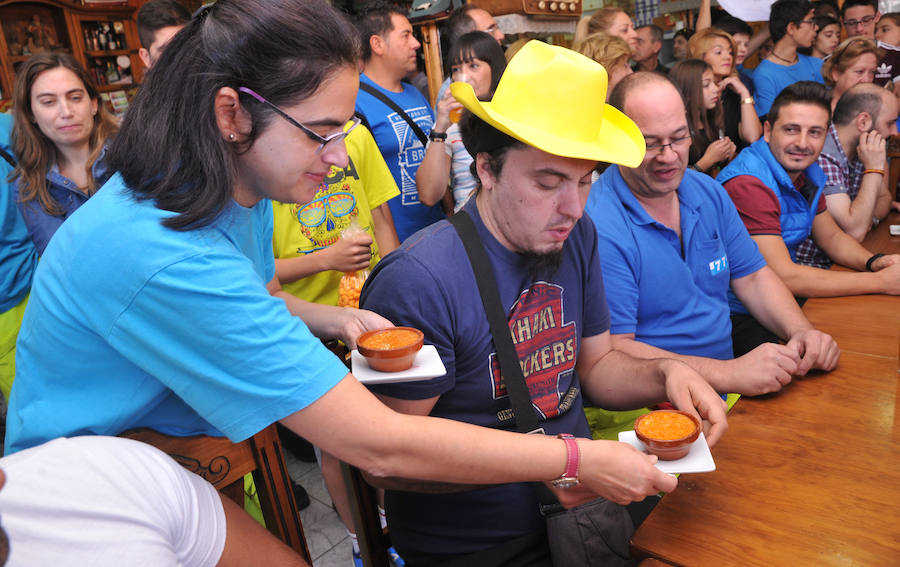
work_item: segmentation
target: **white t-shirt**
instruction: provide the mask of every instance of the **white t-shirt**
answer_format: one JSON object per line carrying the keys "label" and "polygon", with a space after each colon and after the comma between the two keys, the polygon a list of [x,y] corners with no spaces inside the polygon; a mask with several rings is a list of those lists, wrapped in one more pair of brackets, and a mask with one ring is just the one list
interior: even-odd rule
{"label": "white t-shirt", "polygon": [[9,566],[82,565],[118,567],[197,566],[215,566],[224,550],[226,534],[225,514],[215,487],[198,476],[187,471],[165,454],[153,447],[133,440],[113,437],[86,436],[57,439],[0,459],[0,467],[6,474],[6,483],[0,492],[0,521],[10,540]]}

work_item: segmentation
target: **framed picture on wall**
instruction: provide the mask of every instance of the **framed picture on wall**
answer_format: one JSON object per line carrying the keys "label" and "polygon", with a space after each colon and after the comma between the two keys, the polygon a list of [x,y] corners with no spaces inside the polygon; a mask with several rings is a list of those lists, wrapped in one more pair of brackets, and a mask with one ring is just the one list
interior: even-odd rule
{"label": "framed picture on wall", "polygon": [[7,48],[8,55],[14,57],[24,57],[43,52],[70,48],[64,42],[66,37],[64,20],[62,21],[61,12],[50,7],[31,4],[26,7],[13,5],[0,8],[0,19]]}

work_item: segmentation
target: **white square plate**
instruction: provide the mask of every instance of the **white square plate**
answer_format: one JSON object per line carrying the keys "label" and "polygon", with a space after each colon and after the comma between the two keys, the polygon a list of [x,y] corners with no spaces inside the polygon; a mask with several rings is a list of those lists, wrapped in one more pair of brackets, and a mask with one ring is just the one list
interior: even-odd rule
{"label": "white square plate", "polygon": [[372,369],[365,358],[355,349],[351,351],[351,361],[352,373],[362,384],[396,383],[423,380],[445,375],[446,370],[434,345],[424,345],[417,354],[411,368],[407,370],[393,373],[377,371]]}
{"label": "white square plate", "polygon": [[[655,466],[663,472],[671,474],[707,472],[714,471],[716,467],[703,432],[691,446],[689,453],[681,459],[670,461],[658,460]],[[635,432],[631,430],[618,433],[619,441],[628,443],[640,451],[647,452],[645,446],[636,436]]]}

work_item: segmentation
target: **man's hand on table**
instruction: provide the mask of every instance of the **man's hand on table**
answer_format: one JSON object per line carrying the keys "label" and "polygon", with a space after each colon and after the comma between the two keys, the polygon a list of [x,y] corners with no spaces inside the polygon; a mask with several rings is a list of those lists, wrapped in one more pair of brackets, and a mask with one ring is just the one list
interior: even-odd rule
{"label": "man's hand on table", "polygon": [[704,421],[704,431],[709,446],[713,447],[724,434],[728,427],[726,418],[727,404],[702,376],[685,364],[674,360],[666,360],[664,368],[666,379],[666,391],[668,400],[678,409],[688,412]]}
{"label": "man's hand on table", "polygon": [[[882,289],[882,293],[893,295],[900,295],[900,256],[896,255],[886,255],[873,262],[873,268],[876,272],[876,275],[881,278]],[[881,261],[887,259],[891,263],[881,266]]]}
{"label": "man's hand on table", "polygon": [[887,254],[872,262],[872,270],[877,272],[892,265],[900,263],[900,254]]}
{"label": "man's hand on table", "polygon": [[801,355],[796,345],[783,345],[775,343],[763,343],[744,355],[730,361],[729,364],[732,368],[732,388],[728,390],[745,395],[756,396],[779,391],[790,382],[800,363]]}
{"label": "man's hand on table", "polygon": [[829,371],[836,367],[840,356],[840,350],[837,344],[830,335],[814,329],[809,329],[792,335],[786,346],[796,349],[800,356],[800,360],[795,374],[801,376],[805,375],[813,368]]}

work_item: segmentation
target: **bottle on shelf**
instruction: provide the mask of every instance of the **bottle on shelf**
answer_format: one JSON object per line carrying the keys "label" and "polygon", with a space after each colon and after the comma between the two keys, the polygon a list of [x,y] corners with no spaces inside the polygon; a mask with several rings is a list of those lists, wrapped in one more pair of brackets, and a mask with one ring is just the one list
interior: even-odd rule
{"label": "bottle on shelf", "polygon": [[117,83],[121,79],[117,71],[116,67],[111,60],[106,60],[106,78],[108,84],[113,84]]}

